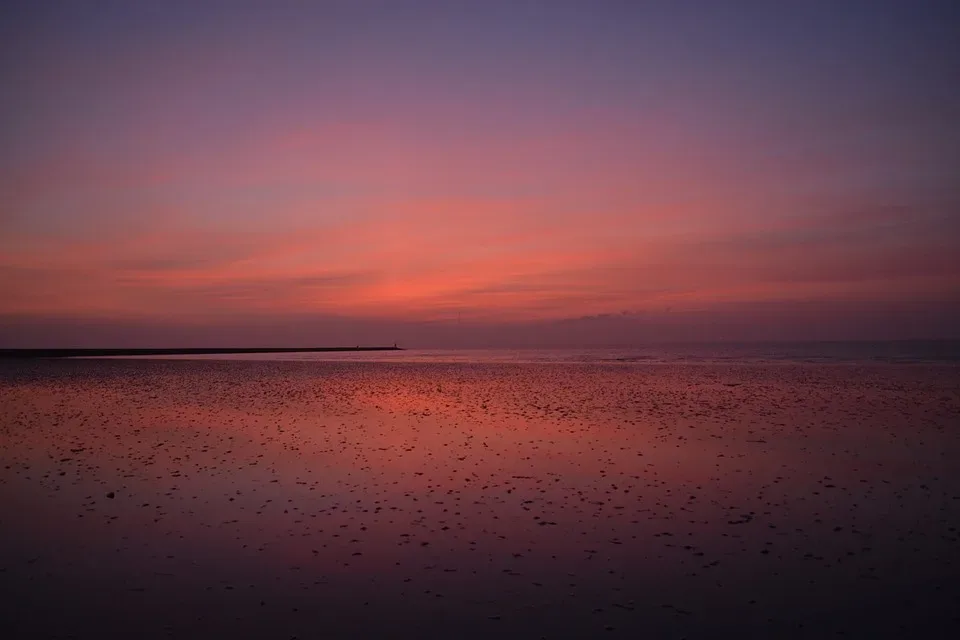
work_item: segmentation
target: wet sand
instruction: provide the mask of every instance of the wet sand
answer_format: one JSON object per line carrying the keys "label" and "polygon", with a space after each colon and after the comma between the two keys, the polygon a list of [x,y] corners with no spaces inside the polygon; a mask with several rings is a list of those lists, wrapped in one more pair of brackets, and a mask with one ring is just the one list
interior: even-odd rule
{"label": "wet sand", "polygon": [[2,624],[15,637],[452,638],[951,637],[960,624],[960,367],[908,365],[755,365],[395,364],[297,362],[84,360],[0,362],[0,573]]}

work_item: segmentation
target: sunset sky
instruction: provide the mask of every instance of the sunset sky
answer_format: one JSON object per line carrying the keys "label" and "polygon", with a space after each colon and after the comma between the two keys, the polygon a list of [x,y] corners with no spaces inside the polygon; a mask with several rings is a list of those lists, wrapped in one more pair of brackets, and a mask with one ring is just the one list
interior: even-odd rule
{"label": "sunset sky", "polygon": [[81,2],[5,2],[0,12],[0,346],[184,346],[394,343],[411,346],[586,345],[668,340],[906,338],[960,337],[960,13],[955,2],[818,1],[493,1]]}

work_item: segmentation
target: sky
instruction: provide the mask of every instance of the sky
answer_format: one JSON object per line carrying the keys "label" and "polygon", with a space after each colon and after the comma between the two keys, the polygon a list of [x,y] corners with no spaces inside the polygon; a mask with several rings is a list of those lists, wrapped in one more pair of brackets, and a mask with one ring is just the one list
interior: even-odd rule
{"label": "sky", "polygon": [[351,1],[57,2],[3,2],[0,19],[0,346],[292,346],[399,342],[407,346],[617,346],[662,341],[960,338],[960,10],[953,2],[806,1]]}

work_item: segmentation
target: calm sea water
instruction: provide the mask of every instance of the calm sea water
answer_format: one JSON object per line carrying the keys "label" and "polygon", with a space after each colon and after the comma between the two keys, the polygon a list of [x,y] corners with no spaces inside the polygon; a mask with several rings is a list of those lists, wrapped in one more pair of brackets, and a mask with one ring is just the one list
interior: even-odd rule
{"label": "calm sea water", "polygon": [[212,355],[208,356],[171,356],[175,358],[208,359],[389,362],[407,363],[428,362],[451,363],[578,363],[697,364],[842,363],[857,364],[880,363],[923,363],[960,364],[960,341],[906,341],[872,342],[851,341],[845,342],[720,343],[652,345],[643,347],[570,349],[408,349],[402,351]]}

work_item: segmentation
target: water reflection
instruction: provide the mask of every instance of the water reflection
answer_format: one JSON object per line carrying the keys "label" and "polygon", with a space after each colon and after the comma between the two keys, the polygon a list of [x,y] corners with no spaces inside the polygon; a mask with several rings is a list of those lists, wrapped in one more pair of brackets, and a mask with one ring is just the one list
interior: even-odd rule
{"label": "water reflection", "polygon": [[[40,612],[67,597],[66,629],[82,620],[123,630],[129,619],[106,614],[120,606],[138,616],[160,615],[177,634],[202,630],[341,635],[431,633],[583,636],[599,632],[634,636],[638,631],[675,635],[727,628],[800,636],[812,619],[821,631],[872,628],[879,634],[900,624],[941,621],[957,592],[948,578],[955,565],[958,478],[944,455],[957,451],[957,435],[945,428],[959,413],[956,381],[941,370],[877,368],[851,376],[848,369],[808,367],[638,367],[502,365],[474,366],[227,362],[38,362],[3,377],[3,399],[4,511],[19,516],[4,522],[4,580],[28,585],[17,602]],[[862,606],[885,601],[888,614],[864,618]]]}

